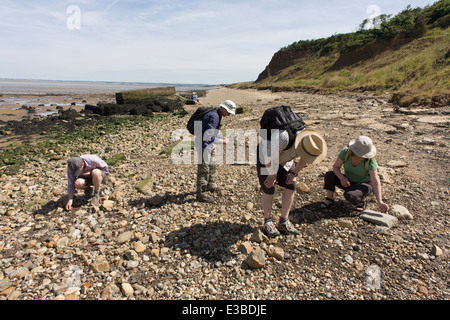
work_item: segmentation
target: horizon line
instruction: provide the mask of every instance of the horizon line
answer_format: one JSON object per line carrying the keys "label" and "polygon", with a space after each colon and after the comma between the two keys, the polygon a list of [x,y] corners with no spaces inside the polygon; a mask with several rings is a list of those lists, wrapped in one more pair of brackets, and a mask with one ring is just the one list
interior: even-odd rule
{"label": "horizon line", "polygon": [[144,84],[161,85],[165,85],[188,86],[218,86],[229,85],[227,84],[216,84],[196,83],[192,83],[158,82],[153,82],[131,81],[123,81],[101,80],[73,80],[51,79],[47,79],[25,78],[4,78],[0,77],[0,81],[3,80],[37,81],[56,82],[77,82],[100,83],[105,83],[128,84]]}

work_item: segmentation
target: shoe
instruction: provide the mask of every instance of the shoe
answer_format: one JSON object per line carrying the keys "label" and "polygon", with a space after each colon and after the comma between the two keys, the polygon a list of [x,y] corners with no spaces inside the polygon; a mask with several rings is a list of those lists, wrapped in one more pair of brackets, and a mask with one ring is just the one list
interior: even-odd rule
{"label": "shoe", "polygon": [[357,205],[354,210],[360,212],[364,211],[366,209],[367,203],[369,201],[365,200],[362,204]]}
{"label": "shoe", "polygon": [[289,220],[284,221],[286,222],[280,223],[279,223],[277,227],[280,232],[284,234],[287,234],[300,235],[300,233]]}
{"label": "shoe", "polygon": [[334,199],[332,199],[327,197],[326,196],[325,201],[321,202],[321,204],[320,205],[322,209],[326,209],[329,208],[333,206],[335,202]]}
{"label": "shoe", "polygon": [[264,224],[264,228],[263,229],[265,233],[268,237],[275,237],[280,236],[280,232],[277,229],[272,221],[269,221]]}
{"label": "shoe", "polygon": [[212,192],[220,192],[222,189],[218,187],[210,187],[212,188],[207,188],[207,191]]}
{"label": "shoe", "polygon": [[205,203],[213,203],[214,201],[213,199],[205,196],[197,196],[197,201]]}
{"label": "shoe", "polygon": [[94,195],[91,201],[91,204],[94,206],[99,207],[100,205],[100,197],[99,193],[98,193]]}

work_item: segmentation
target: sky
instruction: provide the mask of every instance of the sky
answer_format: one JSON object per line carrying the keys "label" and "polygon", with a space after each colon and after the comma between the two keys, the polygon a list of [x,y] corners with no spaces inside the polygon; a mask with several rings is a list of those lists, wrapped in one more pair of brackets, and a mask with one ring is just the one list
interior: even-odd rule
{"label": "sky", "polygon": [[328,37],[334,34],[355,32],[364,19],[381,14],[397,14],[409,6],[422,8],[435,2],[426,0],[353,0],[348,1],[272,0],[84,0],[0,0],[0,78],[81,81],[98,81],[197,84],[224,84],[256,80],[278,50],[300,40],[308,40]]}

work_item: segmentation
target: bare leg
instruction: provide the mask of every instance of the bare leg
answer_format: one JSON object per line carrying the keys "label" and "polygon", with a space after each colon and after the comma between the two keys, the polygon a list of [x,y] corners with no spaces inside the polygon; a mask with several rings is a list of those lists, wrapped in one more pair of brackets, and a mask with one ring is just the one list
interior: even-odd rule
{"label": "bare leg", "polygon": [[99,169],[93,169],[91,175],[92,173],[92,182],[94,186],[94,191],[95,193],[99,191],[100,190],[100,186],[102,182],[102,171]]}
{"label": "bare leg", "polygon": [[264,218],[267,219],[271,218],[272,205],[273,201],[273,195],[269,194],[263,193],[262,198],[262,203],[264,214]]}
{"label": "bare leg", "polygon": [[82,178],[78,178],[75,182],[74,186],[75,186],[76,189],[80,189],[82,190],[86,189],[87,186],[86,181],[86,180]]}
{"label": "bare leg", "polygon": [[287,219],[288,219],[289,215],[294,199],[295,194],[295,190],[284,189],[282,195],[282,208],[281,217]]}

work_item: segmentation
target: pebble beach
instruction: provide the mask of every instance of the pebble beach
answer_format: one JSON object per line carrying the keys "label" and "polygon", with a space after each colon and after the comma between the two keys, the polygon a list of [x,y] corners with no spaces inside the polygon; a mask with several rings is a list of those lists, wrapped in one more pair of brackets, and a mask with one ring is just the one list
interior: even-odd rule
{"label": "pebble beach", "polygon": [[[328,154],[322,163],[305,168],[299,175],[299,183],[290,218],[301,234],[268,239],[261,231],[263,219],[255,165],[249,162],[218,165],[218,184],[223,190],[213,196],[214,204],[199,203],[195,199],[196,166],[192,163],[174,164],[164,150],[173,144],[172,134],[175,129],[184,129],[189,115],[162,115],[129,124],[111,132],[105,129],[93,140],[78,137],[64,143],[48,143],[37,152],[24,155],[24,165],[13,175],[1,174],[0,179],[0,300],[336,300],[448,300],[450,296],[449,270],[450,230],[448,163],[450,114],[448,109],[419,106],[403,109],[391,104],[389,94],[374,96],[369,93],[314,94],[298,92],[279,92],[215,88],[199,99],[202,104],[216,106],[228,98],[249,111],[223,119],[223,129],[259,129],[259,120],[265,109],[278,105],[289,105],[302,116],[308,126],[322,133],[328,142]],[[391,208],[386,220],[370,220],[355,212],[338,191],[335,205],[329,209],[320,209],[320,202],[324,200],[323,174],[330,169],[340,150],[358,135],[369,135],[378,149],[377,159],[384,198]],[[122,154],[121,160],[110,166],[111,178],[102,189],[102,206],[93,208],[87,195],[77,193],[72,211],[65,210],[68,158],[82,152],[95,153],[107,160]],[[58,96],[55,105],[65,100],[80,112],[85,104],[114,98],[109,93],[90,95]],[[273,213],[275,219],[280,214],[281,192],[277,189]],[[376,213],[380,211],[372,195],[366,209]],[[191,114],[197,106],[184,106],[186,113]],[[38,141],[28,142],[38,150]],[[23,119],[24,112],[14,119]]]}

